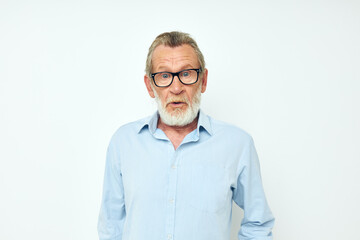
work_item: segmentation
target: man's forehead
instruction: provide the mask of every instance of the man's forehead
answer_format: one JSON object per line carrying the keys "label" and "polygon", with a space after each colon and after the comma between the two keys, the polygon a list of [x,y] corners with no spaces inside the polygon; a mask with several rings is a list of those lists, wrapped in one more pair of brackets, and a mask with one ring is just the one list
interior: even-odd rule
{"label": "man's forehead", "polygon": [[183,45],[176,47],[171,47],[163,45],[159,45],[161,46],[156,47],[153,53],[152,60],[154,64],[157,64],[171,62],[177,62],[188,61],[197,63],[197,56],[194,49],[189,45]]}
{"label": "man's forehead", "polygon": [[162,57],[171,59],[172,58],[176,58],[184,56],[193,57],[197,57],[195,51],[191,46],[187,44],[184,44],[176,47],[172,47],[163,45],[160,45],[155,48],[153,53],[153,57]]}

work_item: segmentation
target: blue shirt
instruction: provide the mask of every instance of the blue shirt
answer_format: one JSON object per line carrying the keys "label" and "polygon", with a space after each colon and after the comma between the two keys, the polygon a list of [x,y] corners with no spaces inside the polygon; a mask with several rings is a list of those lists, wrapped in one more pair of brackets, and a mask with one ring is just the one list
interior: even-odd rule
{"label": "blue shirt", "polygon": [[244,216],[238,236],[240,240],[267,240],[272,239],[273,216],[269,208],[263,191],[257,154],[251,136],[239,128],[213,119],[200,111],[197,128],[186,136],[176,150],[162,130],[157,128],[158,114],[120,127],[113,136],[108,147],[101,208],[99,216],[98,229],[100,240],[230,240],[232,200],[244,210]]}

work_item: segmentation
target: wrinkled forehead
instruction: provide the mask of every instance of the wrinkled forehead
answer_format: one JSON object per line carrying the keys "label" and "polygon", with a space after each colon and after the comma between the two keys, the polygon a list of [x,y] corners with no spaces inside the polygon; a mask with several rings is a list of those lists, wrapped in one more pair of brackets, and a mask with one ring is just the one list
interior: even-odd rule
{"label": "wrinkled forehead", "polygon": [[183,45],[176,47],[171,47],[163,45],[159,45],[161,46],[156,47],[154,51],[152,56],[152,60],[153,70],[155,71],[163,68],[167,68],[171,67],[176,68],[180,68],[185,65],[194,68],[198,68],[199,64],[197,56],[195,50],[189,45]]}

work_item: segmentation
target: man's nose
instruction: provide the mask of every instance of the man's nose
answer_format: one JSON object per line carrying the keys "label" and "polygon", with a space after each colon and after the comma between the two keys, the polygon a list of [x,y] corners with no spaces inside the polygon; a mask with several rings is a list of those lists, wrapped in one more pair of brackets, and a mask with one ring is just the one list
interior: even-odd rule
{"label": "man's nose", "polygon": [[180,81],[179,77],[178,76],[174,76],[174,78],[172,84],[170,86],[170,91],[174,94],[178,94],[182,93],[183,89],[183,85]]}

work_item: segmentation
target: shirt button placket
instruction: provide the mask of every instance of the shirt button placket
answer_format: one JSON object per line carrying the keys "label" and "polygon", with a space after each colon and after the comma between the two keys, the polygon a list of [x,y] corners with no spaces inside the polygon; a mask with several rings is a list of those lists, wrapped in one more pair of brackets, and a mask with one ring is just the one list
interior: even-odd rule
{"label": "shirt button placket", "polygon": [[167,197],[168,197],[167,212],[167,238],[168,240],[172,240],[173,238],[174,233],[175,215],[176,196],[177,178],[177,170],[179,151],[177,150],[172,154],[169,172],[169,189]]}

